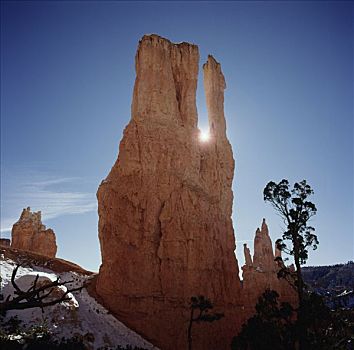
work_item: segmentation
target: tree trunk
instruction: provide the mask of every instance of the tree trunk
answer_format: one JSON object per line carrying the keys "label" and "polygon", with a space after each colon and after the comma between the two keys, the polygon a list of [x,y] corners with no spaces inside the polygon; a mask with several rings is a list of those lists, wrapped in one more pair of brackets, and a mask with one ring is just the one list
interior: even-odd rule
{"label": "tree trunk", "polygon": [[299,335],[299,350],[306,350],[306,343],[305,339],[306,335],[306,331],[303,320],[303,314],[302,316],[303,311],[304,291],[304,284],[303,280],[299,254],[299,245],[296,238],[295,240],[294,238],[294,259],[296,268],[297,280],[297,290],[299,302],[298,310],[297,317],[298,315]]}

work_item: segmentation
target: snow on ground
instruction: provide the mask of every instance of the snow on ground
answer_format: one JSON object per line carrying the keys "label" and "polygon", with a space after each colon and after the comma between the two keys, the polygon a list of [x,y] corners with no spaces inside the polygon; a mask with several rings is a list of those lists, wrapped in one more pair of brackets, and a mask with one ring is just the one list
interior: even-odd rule
{"label": "snow on ground", "polygon": [[[110,314],[107,310],[88,294],[87,290],[84,287],[81,291],[73,292],[74,298],[69,302],[59,304],[42,309],[36,308],[21,310],[12,310],[7,312],[5,320],[17,315],[19,319],[23,321],[25,325],[38,324],[46,324],[53,333],[59,340],[63,337],[70,338],[78,334],[83,336],[89,348],[96,349],[105,346],[113,349],[118,345],[125,346],[129,345],[149,349],[158,349],[127,327]],[[79,286],[92,277],[73,272],[55,273],[51,270],[37,266],[33,266],[33,268],[25,267],[20,267],[17,272],[16,281],[21,289],[28,289],[31,285],[38,273],[40,277],[38,281],[43,280],[56,280],[59,276],[61,281],[75,281],[69,287],[74,288]],[[2,255],[1,260],[1,291],[5,299],[9,294],[13,294],[13,288],[11,282],[11,276],[16,264],[13,260],[5,260]]]}

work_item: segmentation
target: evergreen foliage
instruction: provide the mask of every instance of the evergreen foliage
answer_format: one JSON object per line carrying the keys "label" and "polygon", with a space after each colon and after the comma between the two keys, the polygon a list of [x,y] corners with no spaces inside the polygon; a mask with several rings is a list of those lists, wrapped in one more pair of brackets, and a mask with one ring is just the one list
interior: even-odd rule
{"label": "evergreen foliage", "polygon": [[[233,338],[231,346],[231,350],[292,350],[299,349],[299,343],[298,338],[300,334],[303,336],[302,343],[303,349],[320,350],[346,350],[353,349],[354,339],[354,310],[339,310],[331,311],[324,303],[322,298],[315,293],[307,294],[304,300],[302,323],[300,326],[299,320],[294,318],[295,314],[293,309],[288,303],[278,303],[278,293],[267,289],[259,299],[256,308],[256,314],[247,321],[243,326],[239,335]],[[301,331],[305,328],[305,332]]]}

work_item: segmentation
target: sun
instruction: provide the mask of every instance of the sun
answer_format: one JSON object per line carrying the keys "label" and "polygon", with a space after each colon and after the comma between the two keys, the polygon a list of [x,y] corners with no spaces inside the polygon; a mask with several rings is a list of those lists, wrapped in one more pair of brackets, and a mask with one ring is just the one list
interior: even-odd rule
{"label": "sun", "polygon": [[199,136],[201,142],[205,142],[209,141],[210,137],[210,135],[209,130],[201,130]]}

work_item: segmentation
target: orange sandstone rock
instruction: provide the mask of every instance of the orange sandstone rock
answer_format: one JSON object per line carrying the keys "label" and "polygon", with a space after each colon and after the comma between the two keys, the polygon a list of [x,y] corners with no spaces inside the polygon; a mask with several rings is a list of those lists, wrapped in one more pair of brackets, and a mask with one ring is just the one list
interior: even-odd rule
{"label": "orange sandstone rock", "polygon": [[212,323],[198,324],[193,328],[193,349],[228,349],[232,338],[240,328],[242,316],[241,291],[237,261],[234,253],[235,241],[231,217],[233,196],[231,188],[234,170],[234,162],[231,146],[226,136],[226,126],[223,108],[225,81],[219,64],[211,55],[203,67],[205,88],[211,137],[208,142],[200,143],[197,125],[196,94],[199,58],[198,47],[187,43],[175,44],[156,35],[145,35],[140,42],[136,56],[136,78],[133,96],[131,119],[124,131],[120,145],[118,158],[107,177],[98,188],[99,238],[101,247],[102,261],[97,282],[97,292],[106,306],[128,325],[163,349],[186,349],[190,297],[203,294],[215,304],[215,311],[224,312],[225,316],[222,320]]}
{"label": "orange sandstone rock", "polygon": [[57,250],[55,232],[51,229],[46,229],[46,226],[41,223],[41,212],[31,212],[30,207],[22,210],[20,218],[13,226],[12,230],[11,247],[14,248],[25,250],[51,257],[55,257]]}

